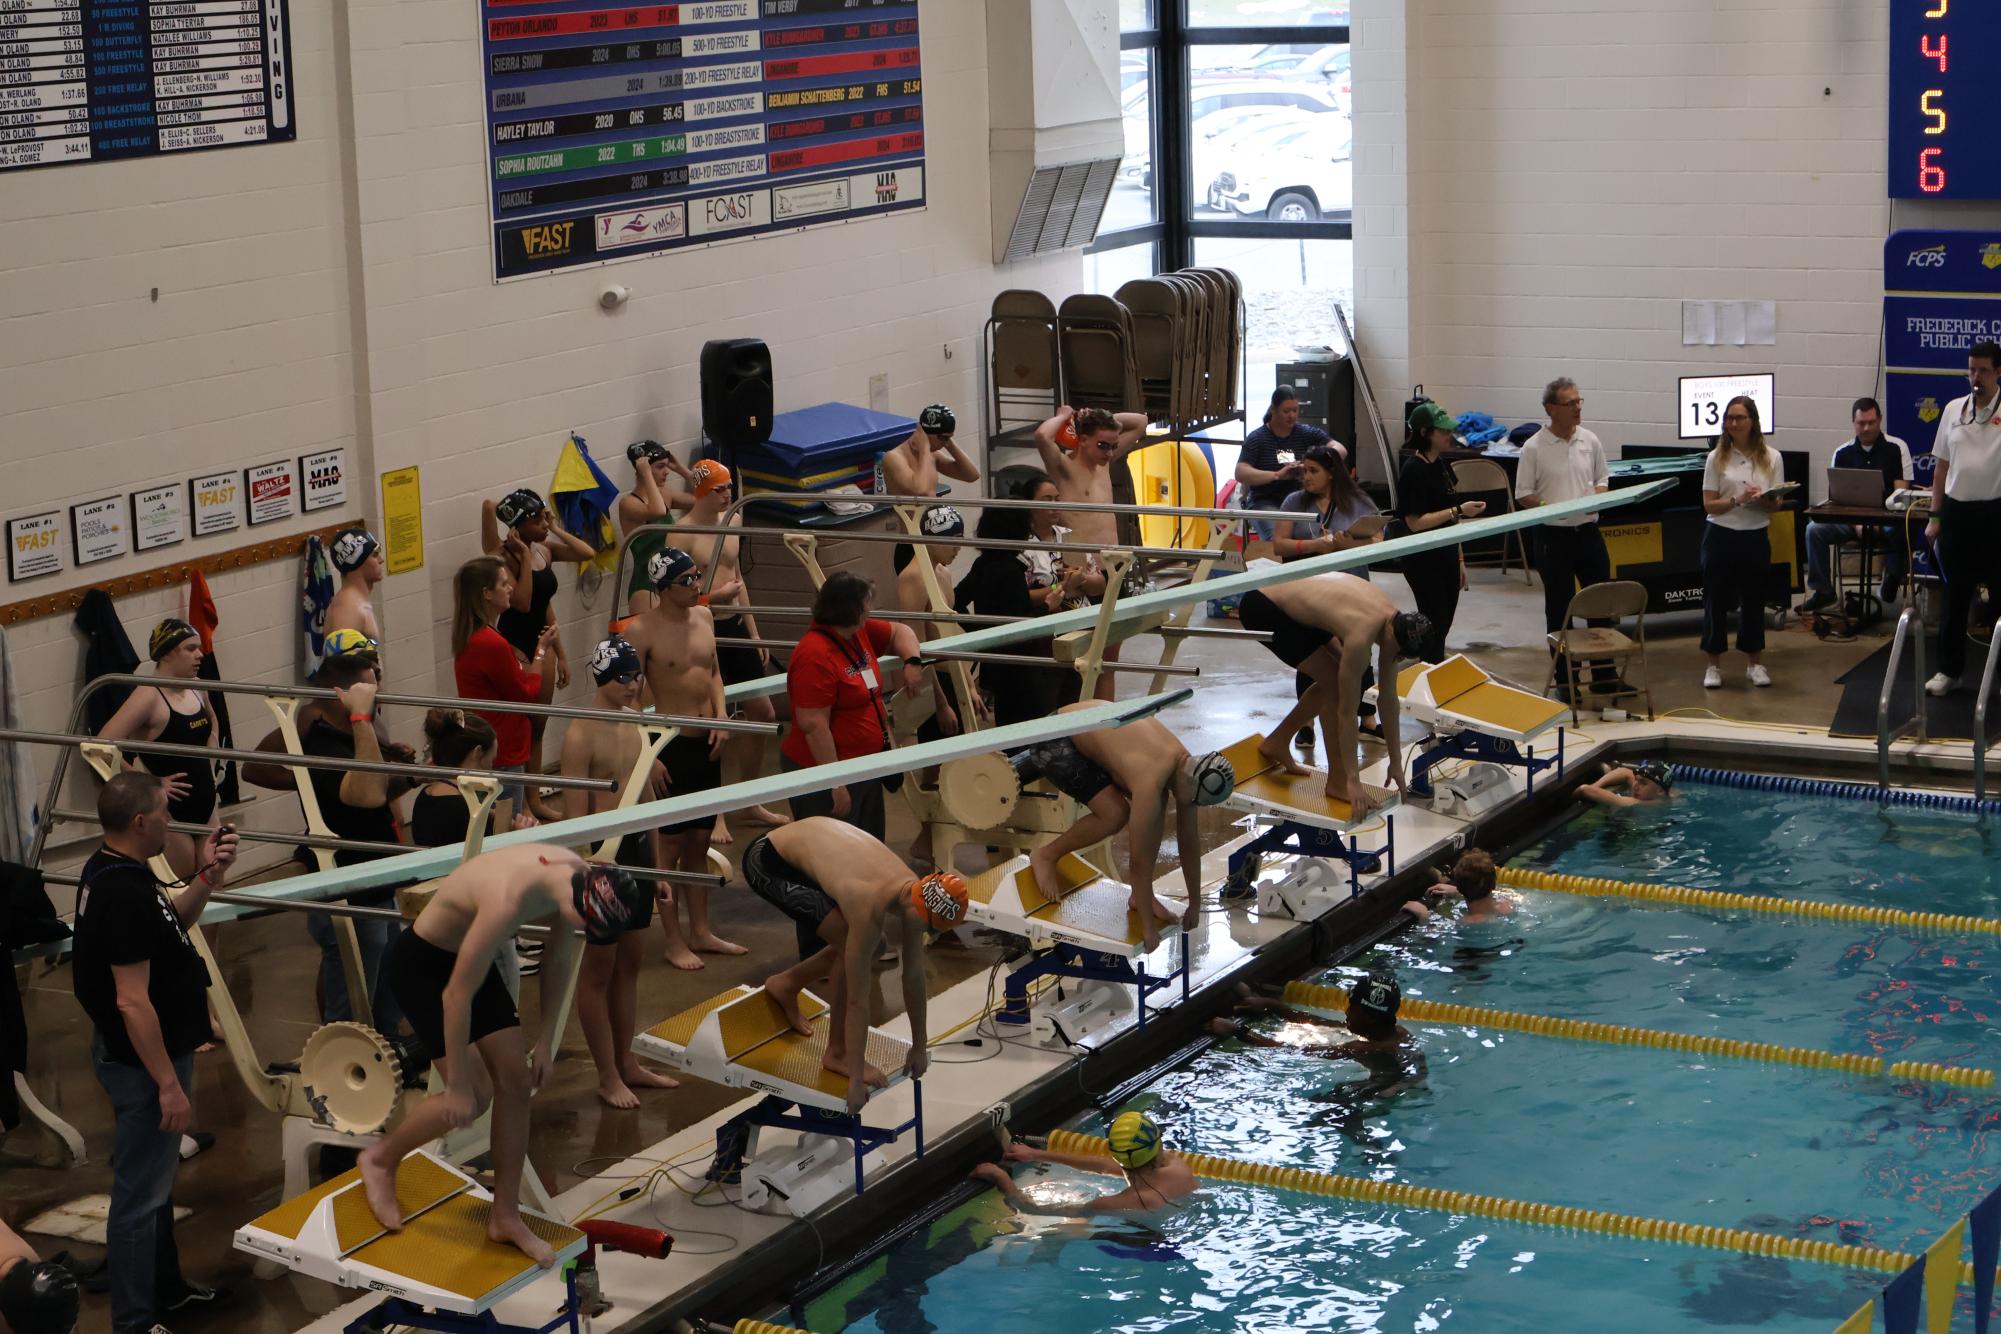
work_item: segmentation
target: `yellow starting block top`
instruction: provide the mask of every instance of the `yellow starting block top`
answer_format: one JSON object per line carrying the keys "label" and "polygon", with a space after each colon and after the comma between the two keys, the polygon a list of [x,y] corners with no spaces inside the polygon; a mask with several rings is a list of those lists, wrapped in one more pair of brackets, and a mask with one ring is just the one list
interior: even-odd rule
{"label": "yellow starting block top", "polygon": [[[823,1068],[830,1024],[834,1020],[827,1003],[811,992],[802,992],[799,1005],[813,1031],[809,1037],[794,1032],[775,1001],[762,988],[740,985],[658,1023],[634,1038],[634,1051],[724,1086],[754,1088],[827,1110],[844,1110],[849,1090],[849,1078]],[[895,1083],[901,1078],[911,1044],[871,1027],[867,1030],[866,1059]]]}
{"label": "yellow starting block top", "polygon": [[1375,804],[1375,812],[1358,818],[1347,800],[1326,795],[1328,776],[1325,770],[1311,769],[1305,774],[1295,774],[1273,765],[1258,751],[1266,736],[1256,732],[1221,751],[1235,773],[1236,787],[1226,805],[1235,809],[1291,820],[1308,826],[1346,832],[1400,804],[1397,792],[1365,785],[1364,790]]}
{"label": "yellow starting block top", "polygon": [[[1145,951],[1139,917],[1129,907],[1131,888],[1102,875],[1076,855],[1067,855],[1058,862],[1059,898],[1046,898],[1037,884],[1025,854],[982,873],[969,881],[970,918],[1039,943],[1061,942],[1132,958]],[[1180,930],[1178,924],[1162,924],[1162,938]]]}
{"label": "yellow starting block top", "polygon": [[[350,1171],[278,1206],[238,1229],[234,1242],[239,1249],[280,1260],[293,1270],[343,1286],[385,1291],[435,1309],[477,1315],[545,1272],[515,1247],[487,1238],[492,1198],[469,1177],[421,1151],[403,1160],[396,1185],[406,1223],[399,1233],[386,1233],[368,1207],[357,1172]],[[584,1234],[558,1221],[524,1210],[527,1225],[555,1249],[559,1262],[582,1253]]]}
{"label": "yellow starting block top", "polygon": [[1430,726],[1445,725],[1523,743],[1559,725],[1569,708],[1522,689],[1498,682],[1464,655],[1455,655],[1436,665],[1412,664],[1397,675],[1398,700],[1420,721]]}

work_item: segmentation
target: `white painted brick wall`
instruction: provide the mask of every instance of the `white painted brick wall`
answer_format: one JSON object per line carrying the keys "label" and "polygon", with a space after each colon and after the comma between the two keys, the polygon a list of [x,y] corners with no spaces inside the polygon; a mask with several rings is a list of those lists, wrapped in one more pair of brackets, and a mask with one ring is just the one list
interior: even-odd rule
{"label": "white painted brick wall", "polygon": [[[1077,252],[1004,268],[990,263],[985,17],[973,0],[931,0],[924,9],[928,211],[494,286],[489,255],[477,11],[462,0],[350,0],[338,25],[325,6],[294,6],[301,138],[297,144],[9,176],[0,190],[0,425],[8,477],[0,514],[23,514],[149,483],[344,443],[351,447],[359,513],[375,512],[378,473],[414,464],[422,467],[427,565],[379,590],[392,690],[450,693],[450,576],[476,549],[478,502],[522,484],[545,490],[566,432],[579,430],[615,481],[628,481],[623,446],[645,436],[684,447],[698,432],[697,354],[705,338],[758,335],[771,344],[781,410],[834,399],[866,404],[869,376],[887,373],[892,408],[910,413],[941,400],[977,421],[977,335],[996,291],[1035,286],[1059,299],[1083,285]],[[224,623],[220,660],[232,678],[291,681],[297,672],[296,565],[287,562],[211,579]],[[62,727],[80,674],[81,648],[65,617],[17,626],[7,641],[22,668],[26,725]],[[600,635],[612,593],[585,609],[565,568],[557,605],[573,660]],[[154,560],[137,558],[6,590],[8,601],[182,558],[202,545],[189,541]],[[136,645],[159,616],[182,610],[180,593],[128,598],[119,610]],[[605,282],[629,287],[631,303],[609,315],[595,305]],[[238,729],[254,745],[267,715],[244,704]],[[274,526],[205,542],[216,548],[288,531]],[[333,52],[345,40],[347,94]],[[394,727],[413,740],[414,718]]]}

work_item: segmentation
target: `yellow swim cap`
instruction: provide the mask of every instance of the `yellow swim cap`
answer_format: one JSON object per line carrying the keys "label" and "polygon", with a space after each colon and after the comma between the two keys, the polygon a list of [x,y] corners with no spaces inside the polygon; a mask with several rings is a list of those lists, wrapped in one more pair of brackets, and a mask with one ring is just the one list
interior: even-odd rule
{"label": "yellow swim cap", "polygon": [[1124,1168],[1141,1168],[1157,1158],[1160,1147],[1160,1131],[1155,1122],[1142,1111],[1126,1111],[1113,1120],[1107,1136],[1112,1157]]}

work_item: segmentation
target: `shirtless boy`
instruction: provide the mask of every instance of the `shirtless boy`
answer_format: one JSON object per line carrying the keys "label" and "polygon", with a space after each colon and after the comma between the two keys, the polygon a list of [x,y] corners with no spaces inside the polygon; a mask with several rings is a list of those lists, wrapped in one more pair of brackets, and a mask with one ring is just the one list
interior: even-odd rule
{"label": "shirtless boy", "polygon": [[[1113,413],[1096,407],[1079,410],[1066,406],[1036,429],[1035,440],[1046,473],[1056,485],[1056,498],[1067,504],[1110,504],[1113,499],[1111,467],[1144,442],[1147,419],[1142,413]],[[1116,514],[1074,508],[1068,512],[1072,542],[1099,546],[1119,546]],[[1115,676],[1102,672],[1097,682],[1096,699],[1108,701],[1116,698]],[[1118,661],[1117,645],[1110,645],[1105,652],[1105,661]],[[1096,568],[1096,557],[1091,555],[1085,562],[1088,571]],[[1072,435],[1076,444],[1068,451],[1064,446]]]}
{"label": "shirtless boy", "polygon": [[520,926],[545,921],[554,928],[544,961],[545,974],[562,978],[577,959],[577,929],[593,944],[611,943],[641,920],[653,897],[617,868],[590,864],[568,849],[537,843],[483,853],[443,878],[429,903],[393,943],[384,967],[406,1016],[445,1080],[445,1089],[416,1106],[391,1133],[359,1154],[358,1165],[368,1205],[383,1228],[399,1232],[404,1221],[396,1193],[396,1171],[407,1153],[473,1121],[489,1104],[493,1198],[488,1237],[514,1245],[543,1267],[553,1264],[552,1248],[532,1231],[520,1214],[520,1188],[527,1144],[530,1093],[546,1082],[561,1035],[552,1029],[561,1007],[545,1006],[543,1031],[530,1054],[512,998],[494,960]]}
{"label": "shirtless boy", "polygon": [[1616,809],[1624,809],[1661,803],[1672,799],[1673,769],[1661,760],[1642,760],[1631,765],[1607,766],[1599,778],[1578,788],[1575,795],[1584,800]]}
{"label": "shirtless boy", "polygon": [[652,607],[656,597],[646,571],[652,555],[666,545],[674,509],[688,509],[692,500],[685,491],[672,491],[669,480],[679,476],[685,484],[690,473],[664,445],[652,440],[640,440],[628,446],[626,453],[634,471],[634,485],[618,498],[615,513],[621,537],[632,539],[629,551],[631,570],[625,591],[627,615],[637,615]]}
{"label": "shirtless boy", "polygon": [[1401,1003],[1401,988],[1394,974],[1386,970],[1372,974],[1351,989],[1344,1023],[1255,994],[1239,985],[1238,1013],[1272,1013],[1289,1022],[1329,1028],[1345,1028],[1352,1036],[1349,1041],[1307,1045],[1287,1043],[1250,1031],[1240,1019],[1219,1018],[1211,1021],[1210,1030],[1219,1036],[1236,1037],[1251,1046],[1282,1049],[1330,1060],[1352,1060],[1369,1072],[1363,1080],[1336,1090],[1344,1095],[1384,1096],[1421,1082],[1427,1075],[1425,1059],[1412,1034],[1395,1022]]}
{"label": "shirtless boy", "polygon": [[379,645],[381,640],[376,613],[372,603],[372,590],[386,578],[386,567],[379,540],[367,528],[353,527],[335,534],[329,549],[330,560],[342,579],[325,615],[322,634],[329,635],[340,629],[357,630]]}
{"label": "shirtless boy", "polygon": [[1357,819],[1374,807],[1361,782],[1357,759],[1358,711],[1372,648],[1379,651],[1379,707],[1391,781],[1401,792],[1405,783],[1395,676],[1398,661],[1416,657],[1432,631],[1429,620],[1420,614],[1402,612],[1370,581],[1334,571],[1251,591],[1238,606],[1241,627],[1272,634],[1265,647],[1283,662],[1310,677],[1313,682],[1285,718],[1262,742],[1259,754],[1273,766],[1295,774],[1311,772],[1290,756],[1286,740],[1317,715],[1329,744],[1327,797],[1347,801]]}
{"label": "shirtless boy", "polygon": [[[883,455],[881,465],[883,495],[935,498],[940,476],[967,483],[979,482],[981,475],[977,466],[958,446],[950,434],[931,434],[920,424],[906,440]],[[893,570],[900,574],[913,556],[914,548],[908,543],[898,543],[892,551]]]}
{"label": "shirtless boy", "polygon": [[1010,1139],[1003,1156],[1006,1162],[1050,1162],[1089,1172],[1122,1175],[1126,1189],[1074,1204],[1052,1204],[1030,1200],[1016,1187],[1005,1166],[983,1162],[972,1170],[971,1178],[992,1184],[1021,1212],[1050,1216],[1080,1216],[1108,1213],[1141,1213],[1160,1209],[1198,1190],[1198,1182],[1183,1156],[1163,1148],[1160,1128],[1144,1112],[1127,1111],[1114,1118],[1107,1132],[1107,1155],[1071,1154],[1032,1147]]}
{"label": "shirtless boy", "polygon": [[[677,1088],[676,1080],[643,1067],[631,1047],[636,1030],[636,988],[644,950],[643,920],[611,944],[585,946],[576,993],[577,1014],[599,1076],[598,1097],[610,1107],[623,1110],[639,1106],[635,1088]],[[578,718],[565,731],[559,767],[563,775],[609,779],[622,790],[644,746],[638,726]],[[643,672],[642,660],[628,642],[614,635],[596,646],[589,663],[597,690],[590,707],[608,711],[634,711]],[[622,866],[653,867],[660,862],[659,833],[648,829],[624,836],[613,857]],[[565,817],[573,819],[617,806],[618,792],[565,789]],[[665,796],[665,771],[656,761],[646,800]],[[671,898],[663,887],[662,897],[671,913]]]}
{"label": "shirtless boy", "polygon": [[1457,920],[1464,925],[1498,921],[1515,914],[1517,906],[1515,898],[1498,890],[1497,869],[1491,854],[1482,849],[1467,850],[1458,858],[1444,880],[1426,890],[1423,901],[1414,900],[1404,903],[1404,910],[1420,922],[1427,921],[1438,907],[1454,897],[1462,899],[1466,908]]}
{"label": "shirtless boy", "polygon": [[816,932],[824,948],[789,969],[765,979],[764,987],[800,1034],[811,1033],[798,1002],[801,990],[831,976],[829,1027],[823,1067],[849,1079],[847,1108],[857,1112],[866,1101],[869,1087],[886,1087],[886,1075],[865,1061],[868,1000],[878,939],[889,929],[901,930],[902,994],[912,1042],[905,1073],[919,1079],[928,1065],[925,982],[922,955],[926,927],[945,931],[965,921],[969,902],[966,884],[957,874],[935,872],[919,877],[881,841],[843,821],[815,815],[753,840],[743,855],[743,876],[753,891],[796,922]]}
{"label": "shirtless boy", "polygon": [[[649,560],[649,579],[659,596],[653,607],[627,625],[624,635],[641,660],[657,711],[666,715],[718,719],[725,717],[724,683],[718,665],[713,616],[700,590],[704,569],[687,551],[667,546]],[[688,907],[688,929],[683,935],[677,906],[666,906],[661,915],[668,962],[686,971],[705,967],[697,952],[740,956],[746,948],[718,937],[710,927],[707,888],[689,885],[676,897]],[[710,790],[722,785],[720,757],[727,734],[721,730],[683,730],[663,751],[669,793],[678,797]],[[713,819],[707,816],[661,828],[664,869],[706,874]],[[711,596],[726,598],[737,592],[734,580],[716,586]]]}
{"label": "shirtless boy", "polygon": [[[895,596],[898,609],[907,612],[935,612],[923,571],[929,566],[949,604],[955,586],[949,568],[961,548],[926,544],[897,574]],[[916,738],[921,743],[955,735],[960,731],[959,696],[950,665],[935,662],[923,668],[934,703],[932,716],[917,727]],[[922,537],[962,537],[966,531],[963,517],[955,507],[946,505],[926,510],[920,522]],[[933,862],[933,825],[923,822],[911,847],[912,861],[929,869]],[[946,623],[921,620],[913,625],[920,642],[942,637],[951,630]],[[918,774],[919,783],[927,786],[937,781],[935,765]]]}
{"label": "shirtless boy", "polygon": [[[1086,815],[1068,831],[1030,853],[1030,865],[1044,897],[1059,898],[1058,864],[1063,856],[1106,840],[1122,828],[1128,830],[1132,911],[1138,915],[1145,949],[1150,952],[1159,945],[1161,923],[1176,921],[1177,915],[1155,898],[1154,872],[1162,842],[1167,800],[1173,798],[1187,908],[1178,918],[1185,930],[1194,927],[1200,914],[1199,806],[1220,804],[1234,792],[1235,772],[1219,752],[1193,756],[1158,719],[1149,718],[1031,746],[1012,757],[1017,776],[1025,783],[1041,776],[1088,809]],[[1064,706],[1059,712],[1072,712],[1096,705],[1083,702]]]}
{"label": "shirtless boy", "polygon": [[[686,551],[704,568],[714,565],[717,590],[708,596],[715,612],[714,633],[720,639],[759,639],[755,617],[738,609],[749,604],[749,595],[742,579],[739,555],[740,538],[686,532],[681,537]],[[715,460],[700,460],[688,472],[694,499],[686,519],[691,526],[718,526],[733,500],[733,477],[727,468]],[[717,657],[724,687],[770,675],[775,671],[767,652],[746,645],[718,644]],[[725,757],[734,749],[746,779],[761,775],[767,738],[758,734],[736,734],[726,746]],[[742,704],[742,717],[753,722],[774,723],[777,717],[772,699],[761,695]],[[773,826],[789,823],[791,817],[755,804],[742,814],[749,821]],[[734,841],[723,813],[716,814],[710,841],[727,846]],[[730,527],[741,527],[741,514],[731,518]],[[719,591],[735,584],[736,592],[725,595]]]}

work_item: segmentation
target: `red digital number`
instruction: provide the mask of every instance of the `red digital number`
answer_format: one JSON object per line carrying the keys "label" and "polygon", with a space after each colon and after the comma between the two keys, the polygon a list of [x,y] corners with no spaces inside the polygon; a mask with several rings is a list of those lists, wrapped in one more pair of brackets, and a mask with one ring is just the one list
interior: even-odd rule
{"label": "red digital number", "polygon": [[1921,191],[1931,194],[1943,192],[1946,184],[1946,172],[1937,160],[1942,154],[1942,148],[1930,147],[1920,151],[1918,168],[1918,181]]}
{"label": "red digital number", "polygon": [[1948,62],[1948,34],[1938,34],[1936,50],[1932,45],[1932,37],[1928,34],[1921,35],[1921,52],[1925,57],[1935,59],[1941,73],[1947,72]]}

